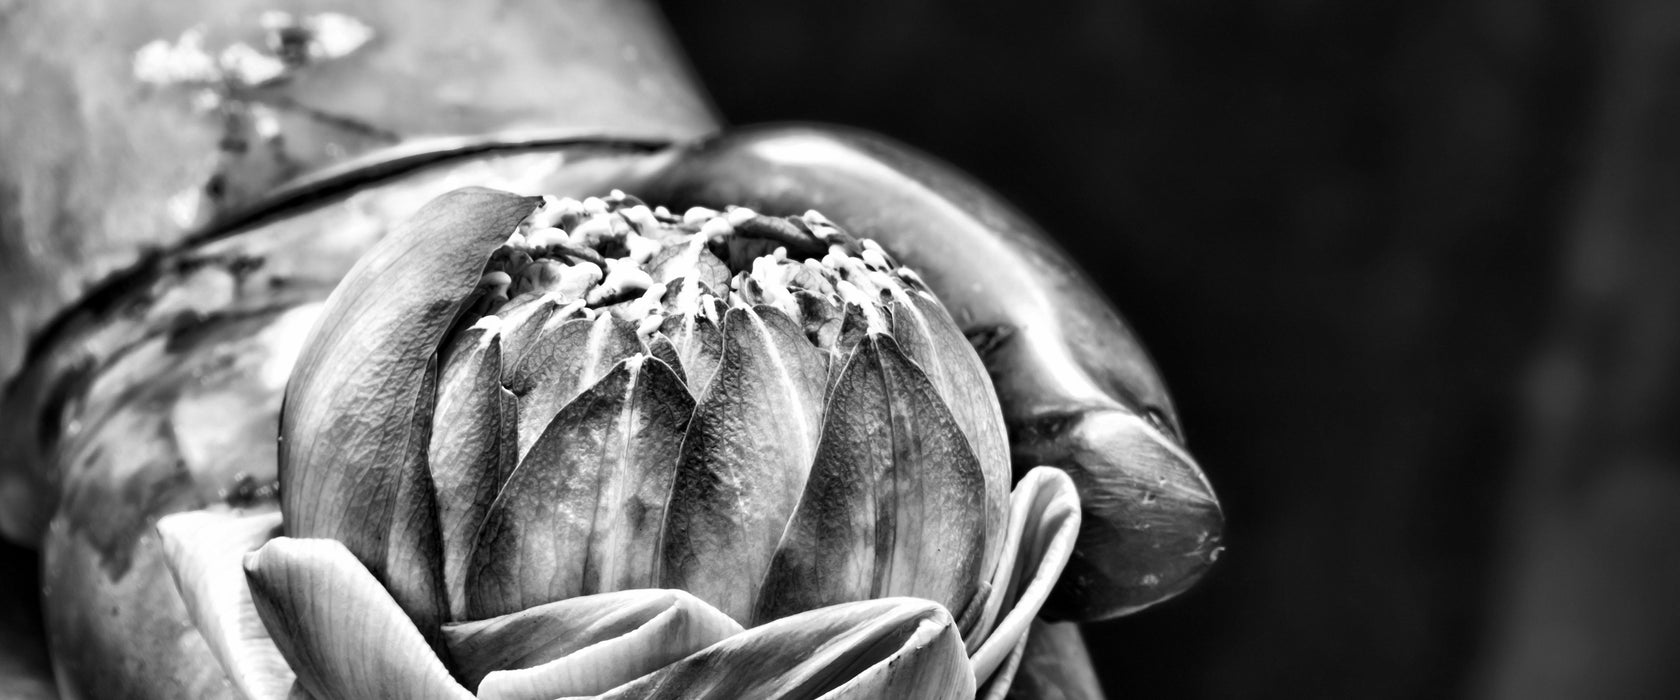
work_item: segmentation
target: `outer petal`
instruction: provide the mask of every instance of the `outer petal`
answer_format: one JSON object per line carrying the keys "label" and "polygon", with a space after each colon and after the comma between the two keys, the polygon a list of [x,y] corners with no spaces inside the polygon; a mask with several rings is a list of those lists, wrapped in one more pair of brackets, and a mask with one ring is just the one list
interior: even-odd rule
{"label": "outer petal", "polygon": [[[1078,496],[1069,477],[1058,469],[1041,467],[1032,470],[1019,482],[1013,495],[1003,558],[992,580],[991,597],[979,628],[969,641],[976,678],[984,682],[1015,651],[1050,593],[1070,557],[1078,535],[1081,517]],[[988,623],[999,614],[1003,615],[993,628]]]}
{"label": "outer petal", "polygon": [[384,696],[430,700],[469,700],[473,696],[455,681],[407,616],[380,584],[341,543],[331,540],[280,537],[245,557],[245,570],[256,607],[280,651],[298,675],[298,682],[317,700],[360,700]]}
{"label": "outer petal", "polygon": [[691,591],[741,622],[752,618],[758,590],[778,542],[802,492],[820,436],[827,369],[824,353],[808,343],[797,323],[773,307],[731,308],[725,317],[723,358],[690,422],[669,503],[663,533],[661,586]]}
{"label": "outer petal", "polygon": [[428,365],[463,301],[478,284],[488,256],[535,206],[535,200],[486,189],[455,190],[431,202],[362,257],[331,296],[297,363],[287,389],[281,420],[280,477],[282,504],[288,535],[337,539],[379,576],[383,576],[400,475],[391,467],[415,452],[417,392],[428,372]]}
{"label": "outer petal", "polygon": [[464,612],[466,565],[481,523],[502,485],[502,474],[511,471],[515,449],[507,429],[516,418],[503,414],[505,388],[501,385],[503,334],[495,324],[479,324],[458,334],[451,342],[450,352],[443,355],[427,460],[435,490],[448,496],[436,500],[444,577],[451,618],[459,618]]}
{"label": "outer petal", "polygon": [[963,655],[961,639],[948,612],[930,601],[910,598],[887,598],[832,606],[787,617],[736,635],[637,680],[604,693],[600,698],[731,700],[739,698],[901,698],[969,700],[975,693],[974,677]]}
{"label": "outer petal", "polygon": [[443,634],[465,680],[478,688],[479,697],[530,700],[599,693],[647,674],[743,630],[737,622],[684,591],[642,589],[586,596],[551,603],[493,619],[445,626]]}
{"label": "outer petal", "polygon": [[930,599],[952,610],[968,607],[985,572],[981,569],[987,537],[984,527],[985,476],[958,423],[922,370],[910,361],[889,336],[871,335],[858,345],[829,398],[829,411],[809,481],[779,545],[764,584],[755,619],[765,621],[827,605],[874,597],[912,596]]}
{"label": "outer petal", "polygon": [[720,362],[723,345],[722,330],[708,317],[699,313],[691,312],[667,315],[659,331],[670,340],[679,357],[679,368],[692,394],[697,400],[703,397],[706,389]]}
{"label": "outer petal", "polygon": [[618,363],[640,352],[643,348],[635,333],[635,326],[617,319],[613,314],[603,313],[592,319],[578,318],[551,320],[538,335],[536,341],[507,378],[507,386],[518,399],[518,458],[522,461],[558,413],[578,396],[602,378]]}
{"label": "outer petal", "polygon": [[[1021,666],[1027,648],[1033,637],[1032,633],[1022,637],[1011,650],[997,669],[988,679],[979,685],[976,696],[978,700],[1002,700],[1010,695],[1015,689],[1015,678]],[[1040,700],[1040,695],[1026,695],[1032,700]],[[1035,633],[1039,623],[1034,622]],[[1071,700],[1066,698],[1057,698],[1057,700]]]}
{"label": "outer petal", "polygon": [[253,602],[241,563],[243,556],[271,539],[280,530],[279,512],[250,515],[213,511],[191,511],[166,516],[157,523],[168,563],[190,615],[232,683],[250,700],[285,700],[296,677],[270,637]]}
{"label": "outer petal", "polygon": [[654,581],[659,532],[676,467],[677,455],[694,403],[674,372],[662,362],[638,355],[615,365],[607,375],[560,411],[488,510],[468,562],[465,584],[467,617],[480,618],[503,615],[534,606],[596,592],[647,587]]}
{"label": "outer petal", "polygon": [[967,437],[986,479],[984,521],[987,539],[981,571],[987,576],[994,570],[1000,549],[995,540],[1001,536],[1007,521],[1008,500],[1012,479],[1009,446],[998,398],[985,367],[945,308],[928,293],[917,290],[900,294],[890,305],[893,335],[905,353],[924,370]]}

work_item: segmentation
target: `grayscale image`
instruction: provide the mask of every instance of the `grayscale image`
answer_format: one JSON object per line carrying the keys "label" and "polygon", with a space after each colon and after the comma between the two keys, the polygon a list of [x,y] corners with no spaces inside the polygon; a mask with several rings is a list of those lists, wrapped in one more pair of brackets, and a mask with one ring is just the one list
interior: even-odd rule
{"label": "grayscale image", "polygon": [[0,0],[0,698],[24,700],[564,700],[1643,699],[1680,698],[1680,135],[1680,6],[1654,0],[1405,2],[926,1],[392,0]]}

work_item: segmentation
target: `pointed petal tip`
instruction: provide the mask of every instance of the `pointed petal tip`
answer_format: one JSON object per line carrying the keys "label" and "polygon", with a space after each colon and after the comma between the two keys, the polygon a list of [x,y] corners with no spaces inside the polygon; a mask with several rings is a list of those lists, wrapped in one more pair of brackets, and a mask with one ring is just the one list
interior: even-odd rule
{"label": "pointed petal tip", "polygon": [[540,200],[481,188],[451,191],[429,202],[365,253],[328,297],[289,377],[280,416],[279,473],[288,534],[341,540],[366,563],[384,559],[383,531],[366,525],[388,521],[397,482],[383,465],[401,463],[397,456],[411,442],[416,389],[460,308],[482,278],[485,262]]}
{"label": "pointed petal tip", "polygon": [[1066,466],[1079,490],[1085,513],[1078,546],[1056,591],[1045,607],[1046,618],[1087,621],[1124,616],[1184,593],[1205,574],[1223,551],[1224,514],[1213,489],[1193,457],[1144,418],[1125,411],[1100,411],[1084,415],[1061,438],[1072,464]]}

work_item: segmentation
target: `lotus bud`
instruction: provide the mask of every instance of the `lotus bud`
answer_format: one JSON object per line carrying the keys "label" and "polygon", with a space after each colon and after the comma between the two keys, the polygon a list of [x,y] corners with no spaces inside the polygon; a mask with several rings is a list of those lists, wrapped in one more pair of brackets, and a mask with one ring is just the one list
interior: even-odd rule
{"label": "lotus bud", "polygon": [[[454,698],[462,687],[509,698],[653,693],[673,678],[720,698],[771,682],[757,676],[718,680],[742,654],[792,654],[821,678],[843,667],[869,693],[970,696],[1009,664],[1068,556],[1080,521],[1072,483],[1057,470],[1043,468],[1011,491],[1009,452],[997,398],[981,361],[933,293],[882,249],[819,217],[767,217],[743,208],[690,209],[679,217],[618,192],[603,198],[526,198],[480,190],[456,192],[435,202],[361,261],[329,299],[288,386],[279,454],[284,535],[247,556],[248,597],[196,595],[206,601],[249,600],[303,688],[318,697],[354,696],[369,686],[347,654],[384,654],[372,667],[416,694]],[[339,634],[315,597],[371,617],[362,632]],[[365,629],[397,629],[395,650],[381,649]],[[214,570],[215,556],[178,556],[188,571]],[[183,590],[212,586],[186,576]]]}

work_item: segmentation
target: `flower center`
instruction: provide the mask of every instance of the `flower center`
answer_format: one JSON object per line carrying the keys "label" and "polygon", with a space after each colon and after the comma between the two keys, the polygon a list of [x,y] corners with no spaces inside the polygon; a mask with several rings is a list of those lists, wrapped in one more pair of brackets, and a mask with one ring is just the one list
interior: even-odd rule
{"label": "flower center", "polygon": [[593,318],[605,312],[634,324],[644,340],[669,316],[700,314],[719,324],[724,309],[770,304],[799,322],[814,345],[830,352],[844,349],[847,332],[888,331],[885,305],[906,291],[927,289],[915,272],[900,266],[874,241],[852,237],[815,211],[788,217],[765,216],[742,206],[719,211],[696,206],[679,215],[614,190],[607,198],[547,198],[492,256],[461,327],[470,326],[486,316],[515,313],[540,300],[560,309],[558,319]]}

